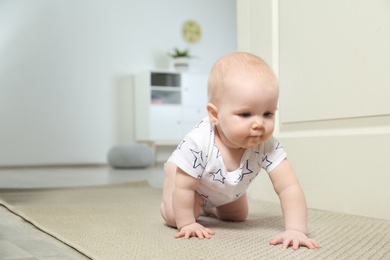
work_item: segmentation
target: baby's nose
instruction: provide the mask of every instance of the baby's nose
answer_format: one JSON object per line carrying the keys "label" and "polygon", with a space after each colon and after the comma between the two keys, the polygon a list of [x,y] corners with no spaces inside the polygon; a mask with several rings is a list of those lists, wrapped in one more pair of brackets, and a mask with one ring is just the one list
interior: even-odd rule
{"label": "baby's nose", "polygon": [[263,127],[264,123],[263,119],[260,117],[256,117],[252,124],[252,128],[255,129],[261,129]]}

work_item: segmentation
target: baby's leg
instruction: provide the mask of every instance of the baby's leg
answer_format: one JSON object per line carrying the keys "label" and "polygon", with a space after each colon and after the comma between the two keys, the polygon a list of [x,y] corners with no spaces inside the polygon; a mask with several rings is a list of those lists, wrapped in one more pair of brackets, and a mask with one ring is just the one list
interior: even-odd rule
{"label": "baby's leg", "polygon": [[168,225],[175,227],[176,227],[176,224],[174,216],[172,202],[172,198],[175,186],[175,179],[177,168],[177,166],[173,163],[167,163],[165,167],[165,177],[163,189],[163,202],[161,203],[160,210],[162,216]]}
{"label": "baby's leg", "polygon": [[216,208],[213,208],[213,214],[218,218],[222,220],[233,221],[238,221],[240,222],[246,220],[246,219],[248,215],[248,205],[246,193],[244,193],[240,198],[230,203],[220,206]]}

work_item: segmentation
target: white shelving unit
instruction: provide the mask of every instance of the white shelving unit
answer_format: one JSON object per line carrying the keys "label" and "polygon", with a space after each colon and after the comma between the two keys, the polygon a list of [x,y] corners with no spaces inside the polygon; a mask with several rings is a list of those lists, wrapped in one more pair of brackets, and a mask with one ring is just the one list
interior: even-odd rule
{"label": "white shelving unit", "polygon": [[134,75],[134,111],[135,140],[138,142],[149,142],[154,149],[159,145],[176,145],[184,136],[189,131],[204,117],[207,115],[206,107],[207,101],[207,74],[183,72],[170,72],[148,71]]}

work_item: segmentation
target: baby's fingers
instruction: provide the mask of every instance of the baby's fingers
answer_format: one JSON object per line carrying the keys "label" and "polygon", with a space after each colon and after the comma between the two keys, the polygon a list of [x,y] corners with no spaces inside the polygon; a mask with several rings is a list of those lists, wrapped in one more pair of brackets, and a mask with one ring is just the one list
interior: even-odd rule
{"label": "baby's fingers", "polygon": [[211,238],[211,236],[215,234],[215,232],[207,228],[202,228],[204,229],[198,229],[194,231],[196,236],[200,239],[202,239],[207,238],[207,239]]}
{"label": "baby's fingers", "polygon": [[298,240],[290,239],[284,239],[283,243],[281,244],[283,244],[283,248],[287,249],[291,244],[295,250],[299,248],[299,242]]}
{"label": "baby's fingers", "polygon": [[196,230],[195,232],[197,237],[199,238],[197,239],[204,239],[206,236],[206,239],[208,235],[207,232],[206,232],[203,230]]}
{"label": "baby's fingers", "polygon": [[176,238],[180,238],[185,236],[185,232],[184,231],[180,231],[173,237]]}
{"label": "baby's fingers", "polygon": [[308,239],[304,241],[300,244],[304,246],[305,246],[310,249],[316,249],[320,248],[320,245],[315,241],[317,240],[312,239]]}
{"label": "baby's fingers", "polygon": [[193,236],[194,236],[194,235],[196,231],[190,230],[182,230],[178,232],[174,237],[175,238],[179,238],[183,237],[183,238],[187,239]]}
{"label": "baby's fingers", "polygon": [[204,237],[210,239],[208,238],[212,238],[210,237],[216,233],[212,230],[207,228],[206,228],[202,231],[203,233],[203,235]]}
{"label": "baby's fingers", "polygon": [[184,230],[183,231],[179,231],[179,233],[178,233],[173,237],[175,238],[179,238],[184,237],[185,239],[189,239],[191,237],[195,235],[193,234],[197,232],[196,231]]}
{"label": "baby's fingers", "polygon": [[276,237],[272,239],[269,241],[270,246],[271,245],[275,245],[282,244],[283,242],[283,238],[281,237]]}
{"label": "baby's fingers", "polygon": [[212,235],[216,234],[214,233],[216,232],[208,228],[205,228],[205,230],[206,230],[208,234]]}
{"label": "baby's fingers", "polygon": [[184,238],[187,239],[188,239],[193,236],[197,236],[198,235],[198,231],[196,230],[194,231],[186,231]]}
{"label": "baby's fingers", "polygon": [[281,236],[277,237],[276,237],[270,240],[269,243],[271,245],[275,245],[282,244],[283,248],[287,248],[291,245],[293,245],[293,248],[297,247],[298,249],[299,245],[299,241],[297,240],[290,239],[284,238]]}
{"label": "baby's fingers", "polygon": [[197,237],[200,239],[202,239],[207,238],[207,239],[211,238],[211,236],[215,234],[215,232],[207,228],[202,228],[204,229],[185,230],[179,231],[174,237],[174,238],[178,238],[185,237],[183,238],[188,239],[191,237]]}

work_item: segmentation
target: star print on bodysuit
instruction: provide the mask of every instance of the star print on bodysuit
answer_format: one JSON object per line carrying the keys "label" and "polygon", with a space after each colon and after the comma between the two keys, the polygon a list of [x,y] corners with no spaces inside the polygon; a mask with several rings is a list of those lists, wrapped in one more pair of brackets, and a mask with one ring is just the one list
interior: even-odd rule
{"label": "star print on bodysuit", "polygon": [[[248,171],[246,172],[243,171],[242,174],[241,173],[239,177],[235,182],[237,183],[243,180],[244,176],[250,174],[254,172],[250,169],[249,168],[249,160],[246,160],[245,169]],[[245,168],[243,167],[245,166],[241,167],[241,169]]]}
{"label": "star print on bodysuit", "polygon": [[251,177],[250,182],[252,182],[259,174],[260,173],[256,173],[256,174],[252,179]]}
{"label": "star print on bodysuit", "polygon": [[275,149],[275,150],[280,149],[282,149],[284,147],[280,144],[282,143],[278,143]]}
{"label": "star print on bodysuit", "polygon": [[218,148],[216,144],[214,144],[214,146],[217,150],[217,154],[215,158],[217,158],[221,156],[220,150]]}
{"label": "star print on bodysuit", "polygon": [[222,183],[223,185],[224,183],[225,178],[222,174],[221,170],[220,168],[217,172],[211,173],[209,173],[213,175],[213,179],[214,181],[218,181]]}
{"label": "star print on bodysuit", "polygon": [[199,128],[199,127],[203,122],[203,120],[199,122],[195,127],[195,128]]}
{"label": "star print on bodysuit", "polygon": [[185,140],[182,140],[178,146],[177,150],[178,148],[180,150],[182,145],[185,143]]}
{"label": "star print on bodysuit", "polygon": [[268,164],[265,168],[266,171],[267,169],[272,163],[272,161],[268,160],[268,156],[267,155],[263,158],[262,162],[266,161]]}
{"label": "star print on bodysuit", "polygon": [[203,155],[202,151],[197,151],[190,149],[190,150],[194,156],[195,157],[194,161],[193,166],[194,169],[198,168],[200,165],[203,169],[205,168],[204,164]]}

